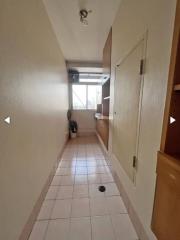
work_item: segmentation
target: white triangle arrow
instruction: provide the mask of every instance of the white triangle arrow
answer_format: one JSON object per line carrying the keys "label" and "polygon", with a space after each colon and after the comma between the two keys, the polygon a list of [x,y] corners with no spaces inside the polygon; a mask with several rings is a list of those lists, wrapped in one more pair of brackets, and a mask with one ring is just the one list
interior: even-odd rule
{"label": "white triangle arrow", "polygon": [[9,117],[5,118],[4,121],[8,124],[10,124],[11,120],[11,118]]}
{"label": "white triangle arrow", "polygon": [[172,117],[170,117],[170,124],[171,124],[177,120]]}

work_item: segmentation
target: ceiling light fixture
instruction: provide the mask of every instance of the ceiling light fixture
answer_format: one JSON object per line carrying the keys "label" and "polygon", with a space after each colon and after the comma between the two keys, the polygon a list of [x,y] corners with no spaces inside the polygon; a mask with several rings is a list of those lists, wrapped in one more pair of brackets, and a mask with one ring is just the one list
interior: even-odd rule
{"label": "ceiling light fixture", "polygon": [[88,24],[88,19],[87,21],[88,14],[92,12],[92,10],[87,11],[86,9],[81,9],[79,13],[80,17],[80,21],[83,25],[87,26]]}

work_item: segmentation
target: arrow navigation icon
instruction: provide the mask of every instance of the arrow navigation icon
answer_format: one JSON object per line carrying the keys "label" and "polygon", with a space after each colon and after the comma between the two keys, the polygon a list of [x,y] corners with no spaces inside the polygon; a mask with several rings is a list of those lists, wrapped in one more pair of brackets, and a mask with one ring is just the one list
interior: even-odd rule
{"label": "arrow navigation icon", "polygon": [[9,117],[8,117],[4,119],[4,123],[5,122],[8,124],[12,123],[11,122],[11,118]]}

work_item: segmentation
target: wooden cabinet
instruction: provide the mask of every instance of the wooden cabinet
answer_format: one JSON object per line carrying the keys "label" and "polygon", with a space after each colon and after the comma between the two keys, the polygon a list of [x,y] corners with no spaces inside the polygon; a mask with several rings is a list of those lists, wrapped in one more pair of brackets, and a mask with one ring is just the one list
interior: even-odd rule
{"label": "wooden cabinet", "polygon": [[96,118],[96,120],[97,118],[96,129],[104,144],[107,149],[108,149],[109,129],[109,115],[110,95],[110,86],[111,66],[111,57],[112,37],[112,30],[110,30],[109,34],[104,47],[103,52],[103,74],[105,79],[102,86],[102,101],[101,116]]}
{"label": "wooden cabinet", "polygon": [[111,72],[111,57],[112,41],[112,29],[111,29],[108,35],[108,37],[105,44],[103,51],[103,74],[105,75],[109,75],[110,78]]}
{"label": "wooden cabinet", "polygon": [[96,127],[99,134],[106,148],[108,148],[108,144],[109,132],[109,120],[107,119],[99,119],[98,118]]}
{"label": "wooden cabinet", "polygon": [[152,225],[152,228],[156,235],[159,240],[180,240],[180,161],[179,161],[167,155],[160,152],[158,153],[157,176],[156,193],[155,197],[154,210]]}
{"label": "wooden cabinet", "polygon": [[179,90],[180,82],[180,38],[179,36],[178,43],[177,54],[176,61],[174,78],[173,87],[170,102],[169,114],[169,118],[171,118],[171,122],[173,120],[175,121],[172,123],[167,124],[167,128],[165,140],[165,152],[168,153],[168,154],[179,158],[180,156],[180,88]]}
{"label": "wooden cabinet", "polygon": [[153,213],[152,220],[152,229],[156,236],[158,240],[180,240],[180,86],[180,18],[180,0],[177,0],[177,9],[173,42],[169,75],[169,79],[164,117],[163,127],[160,152],[158,153],[157,172],[157,178],[155,196]]}

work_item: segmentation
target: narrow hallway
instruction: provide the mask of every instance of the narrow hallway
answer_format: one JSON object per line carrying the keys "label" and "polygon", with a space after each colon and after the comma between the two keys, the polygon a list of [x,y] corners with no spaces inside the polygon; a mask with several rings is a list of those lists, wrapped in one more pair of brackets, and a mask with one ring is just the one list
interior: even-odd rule
{"label": "narrow hallway", "polygon": [[[89,240],[137,240],[138,238],[129,217],[125,206],[121,198],[120,193],[113,179],[113,170],[110,161],[104,156],[97,138],[94,135],[89,137],[80,137],[69,141],[64,151],[55,175],[51,184],[31,234],[29,240]],[[105,192],[101,192],[98,190],[99,186],[103,186],[106,188]]]}
{"label": "narrow hallway", "polygon": [[0,150],[0,240],[180,240],[180,77],[180,0],[136,0],[0,0]]}

